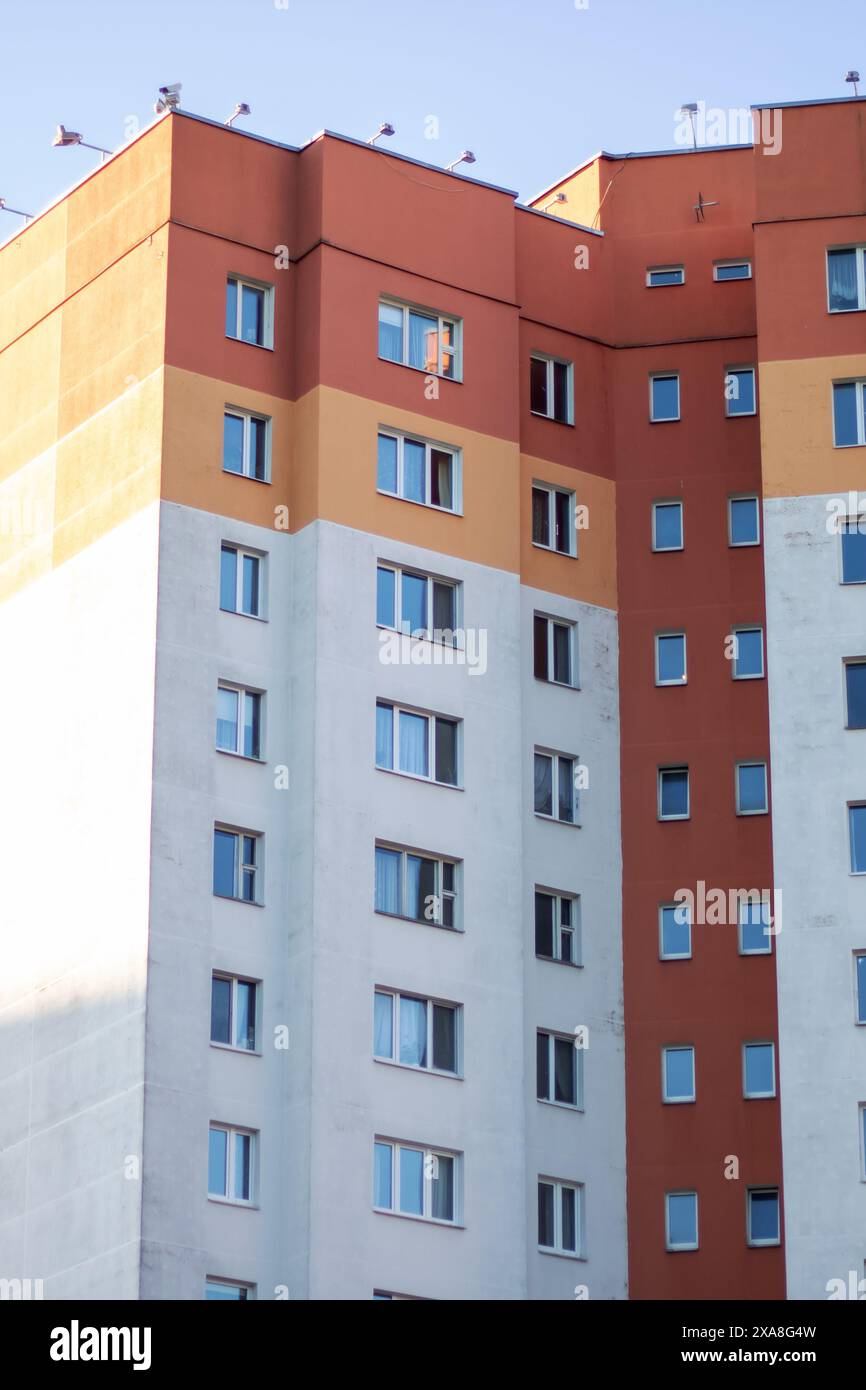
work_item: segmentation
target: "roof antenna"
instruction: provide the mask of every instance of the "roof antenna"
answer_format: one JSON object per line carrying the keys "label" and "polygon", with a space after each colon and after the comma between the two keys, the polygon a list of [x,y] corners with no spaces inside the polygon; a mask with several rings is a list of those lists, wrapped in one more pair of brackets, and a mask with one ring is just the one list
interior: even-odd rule
{"label": "roof antenna", "polygon": [[5,211],[22,217],[25,219],[25,223],[31,221],[33,218],[33,214],[29,214],[20,210],[9,207],[5,199],[5,198],[0,197],[0,211]]}
{"label": "roof antenna", "polygon": [[476,162],[476,157],[472,151],[468,150],[463,150],[457,159],[445,166],[446,172],[452,172],[459,164],[464,163],[472,164]]}
{"label": "roof antenna", "polygon": [[226,126],[232,127],[235,120],[241,116],[247,116],[251,114],[251,108],[246,102],[238,102],[236,105],[232,114],[225,122]]}
{"label": "roof antenna", "polygon": [[697,141],[694,117],[698,110],[698,103],[694,102],[690,102],[680,107],[678,114],[680,117],[688,115],[692,135],[693,147],[697,149]]}
{"label": "roof antenna", "polygon": [[860,80],[860,73],[856,70],[849,70],[845,76],[845,82],[853,84],[855,97],[859,97],[858,88],[858,84]]}
{"label": "roof antenna", "polygon": [[382,122],[373,136],[368,139],[367,143],[373,146],[380,137],[392,137],[395,133],[395,127],[389,122]]}
{"label": "roof antenna", "polygon": [[721,205],[718,201],[712,201],[704,200],[701,192],[698,193],[698,203],[693,206],[697,222],[705,222],[704,208]]}

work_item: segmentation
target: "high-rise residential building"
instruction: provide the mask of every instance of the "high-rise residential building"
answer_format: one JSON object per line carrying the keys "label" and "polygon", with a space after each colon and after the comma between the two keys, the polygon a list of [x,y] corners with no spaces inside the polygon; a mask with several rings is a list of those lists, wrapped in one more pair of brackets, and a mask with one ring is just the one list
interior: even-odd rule
{"label": "high-rise residential building", "polygon": [[300,149],[170,111],[2,247],[0,273],[0,638],[7,663],[1,833],[6,849],[0,983],[0,1276],[42,1279],[46,1298],[431,1299],[817,1298],[866,1259],[866,726],[866,452],[866,107],[857,99],[776,108],[773,142],[591,159],[525,206],[510,191],[326,132]]}

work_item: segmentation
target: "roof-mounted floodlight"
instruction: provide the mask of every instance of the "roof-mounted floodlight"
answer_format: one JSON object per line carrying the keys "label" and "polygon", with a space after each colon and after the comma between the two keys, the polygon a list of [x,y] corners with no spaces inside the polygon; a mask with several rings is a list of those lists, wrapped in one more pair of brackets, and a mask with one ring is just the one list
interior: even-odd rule
{"label": "roof-mounted floodlight", "polygon": [[858,84],[860,80],[860,73],[856,70],[849,70],[845,76],[846,83],[851,83],[854,87],[854,93],[855,97],[859,96],[858,88]]}
{"label": "roof-mounted floodlight", "polygon": [[56,129],[55,137],[52,142],[53,147],[66,147],[79,146],[97,151],[101,154],[103,162],[111,155],[111,151],[102,147],[97,146],[85,141],[80,133],[67,129],[60,123]]}
{"label": "roof-mounted floodlight", "polygon": [[554,194],[547,203],[542,206],[541,210],[545,211],[555,204],[565,203],[567,200],[565,193],[560,191]]}
{"label": "roof-mounted floodlight", "polygon": [[366,142],[373,146],[380,137],[392,137],[395,133],[395,127],[389,122],[382,122],[379,126],[376,133]]}
{"label": "roof-mounted floodlight", "polygon": [[246,102],[238,102],[236,105],[232,114],[224,123],[228,126],[233,126],[234,121],[241,116],[247,116],[251,114],[251,108]]}
{"label": "roof-mounted floodlight", "polygon": [[26,222],[32,220],[33,215],[10,207],[8,205],[5,198],[0,197],[0,211],[4,211],[23,217]]}
{"label": "roof-mounted floodlight", "polygon": [[468,150],[463,150],[458,158],[446,166],[446,171],[451,172],[461,163],[465,163],[472,164],[476,162],[476,157],[472,151]]}
{"label": "roof-mounted floodlight", "polygon": [[154,106],[155,114],[161,114],[168,110],[176,110],[180,105],[181,82],[159,87],[159,97]]}
{"label": "roof-mounted floodlight", "polygon": [[691,102],[682,105],[679,109],[678,115],[682,116],[688,116],[692,135],[693,145],[697,149],[697,141],[694,116],[698,113],[698,102]]}

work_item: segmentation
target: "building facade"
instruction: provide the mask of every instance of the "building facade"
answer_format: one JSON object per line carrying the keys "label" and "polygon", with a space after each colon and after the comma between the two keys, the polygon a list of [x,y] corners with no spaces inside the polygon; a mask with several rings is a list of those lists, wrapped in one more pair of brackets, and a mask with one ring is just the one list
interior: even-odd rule
{"label": "building facade", "polygon": [[[850,100],[784,109],[781,148],[742,146],[643,156],[600,155],[523,207],[512,193],[326,132],[299,150],[182,113],[168,113],[0,250],[0,631],[24,678],[30,739],[9,740],[1,813],[8,856],[0,1003],[0,1276],[42,1279],[46,1298],[557,1299],[824,1297],[828,1280],[864,1274],[866,942],[857,902],[865,866],[866,764],[855,730],[866,725],[866,631],[853,585],[865,581],[856,497],[866,450],[866,200],[862,103]],[[852,173],[841,192],[819,153],[832,145]],[[13,681],[5,683],[7,727],[23,724]]]}

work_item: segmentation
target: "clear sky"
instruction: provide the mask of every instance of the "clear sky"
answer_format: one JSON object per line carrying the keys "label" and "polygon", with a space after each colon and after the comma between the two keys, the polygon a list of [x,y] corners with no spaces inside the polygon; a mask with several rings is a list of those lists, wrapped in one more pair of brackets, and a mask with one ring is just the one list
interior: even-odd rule
{"label": "clear sky", "polygon": [[[323,127],[366,139],[385,118],[397,127],[391,148],[443,166],[467,146],[478,155],[472,175],[516,190],[524,201],[595,151],[669,148],[675,144],[676,109],[691,100],[727,111],[767,102],[851,95],[842,78],[852,66],[866,74],[865,0],[498,0],[117,0],[0,0],[3,108],[0,132],[0,194],[13,206],[36,213],[99,162],[91,151],[50,147],[58,121],[113,149],[150,118],[159,85],[181,80],[184,108],[223,121],[241,99],[253,109],[242,125],[257,133],[298,146]],[[0,239],[18,220],[0,213]]]}

